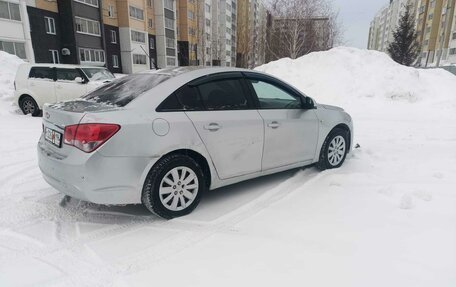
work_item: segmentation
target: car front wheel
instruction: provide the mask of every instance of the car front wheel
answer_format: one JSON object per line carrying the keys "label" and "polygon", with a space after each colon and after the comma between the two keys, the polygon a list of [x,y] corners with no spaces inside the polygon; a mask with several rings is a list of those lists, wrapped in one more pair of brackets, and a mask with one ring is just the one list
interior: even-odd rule
{"label": "car front wheel", "polygon": [[204,175],[201,168],[197,162],[190,157],[178,154],[174,154],[165,157],[155,164],[149,173],[147,177],[143,188],[142,201],[148,210],[162,218],[169,219],[186,215],[190,213],[195,209],[199,202],[202,194],[207,187]]}
{"label": "car front wheel", "polygon": [[19,104],[22,111],[25,115],[30,114],[33,116],[39,116],[41,112],[36,102],[33,98],[29,96],[26,96],[21,99]]}
{"label": "car front wheel", "polygon": [[323,144],[320,155],[320,159],[318,163],[317,162],[317,167],[321,170],[331,169],[340,167],[344,163],[349,147],[349,143],[348,139],[349,137],[348,132],[344,130],[339,128],[335,128],[328,136]]}

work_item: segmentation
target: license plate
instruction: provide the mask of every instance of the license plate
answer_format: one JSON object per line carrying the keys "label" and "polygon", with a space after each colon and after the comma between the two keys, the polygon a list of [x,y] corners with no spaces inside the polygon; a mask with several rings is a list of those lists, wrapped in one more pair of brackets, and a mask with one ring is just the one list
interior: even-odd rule
{"label": "license plate", "polygon": [[56,131],[49,128],[45,128],[45,140],[60,148],[61,147],[62,135],[62,134]]}

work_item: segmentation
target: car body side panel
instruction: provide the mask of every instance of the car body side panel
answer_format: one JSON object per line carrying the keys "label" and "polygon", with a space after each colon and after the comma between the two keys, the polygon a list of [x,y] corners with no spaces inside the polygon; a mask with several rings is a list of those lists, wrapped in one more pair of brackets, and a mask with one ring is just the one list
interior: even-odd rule
{"label": "car body side panel", "polygon": [[[331,131],[338,125],[342,124],[347,126],[350,130],[350,149],[354,148],[353,147],[353,138],[354,134],[353,129],[353,123],[351,118],[349,114],[340,109],[334,109],[326,107],[323,105],[317,105],[316,114],[320,122],[320,127],[318,143],[317,148],[313,162],[318,162],[322,146],[325,140]],[[350,150],[347,151],[350,152]]]}

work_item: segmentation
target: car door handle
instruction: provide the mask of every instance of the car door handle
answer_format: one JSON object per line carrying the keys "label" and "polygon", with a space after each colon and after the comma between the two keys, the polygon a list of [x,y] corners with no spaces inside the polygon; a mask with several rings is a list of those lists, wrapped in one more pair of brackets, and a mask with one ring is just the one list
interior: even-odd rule
{"label": "car door handle", "polygon": [[204,126],[205,131],[206,130],[213,131],[217,131],[222,127],[219,124],[215,123],[211,123],[209,124]]}
{"label": "car door handle", "polygon": [[274,121],[270,123],[269,122],[268,127],[275,129],[279,128],[280,126],[280,124],[276,121]]}

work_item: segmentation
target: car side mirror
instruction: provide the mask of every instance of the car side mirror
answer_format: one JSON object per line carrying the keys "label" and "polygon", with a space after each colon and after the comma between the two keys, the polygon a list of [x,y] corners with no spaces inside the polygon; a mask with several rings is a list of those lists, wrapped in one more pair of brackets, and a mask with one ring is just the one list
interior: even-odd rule
{"label": "car side mirror", "polygon": [[305,97],[303,100],[302,105],[302,109],[306,109],[308,110],[312,109],[316,109],[315,103],[312,98],[308,97]]}
{"label": "car side mirror", "polygon": [[81,77],[77,77],[73,80],[77,83],[82,84],[84,83],[84,79]]}

